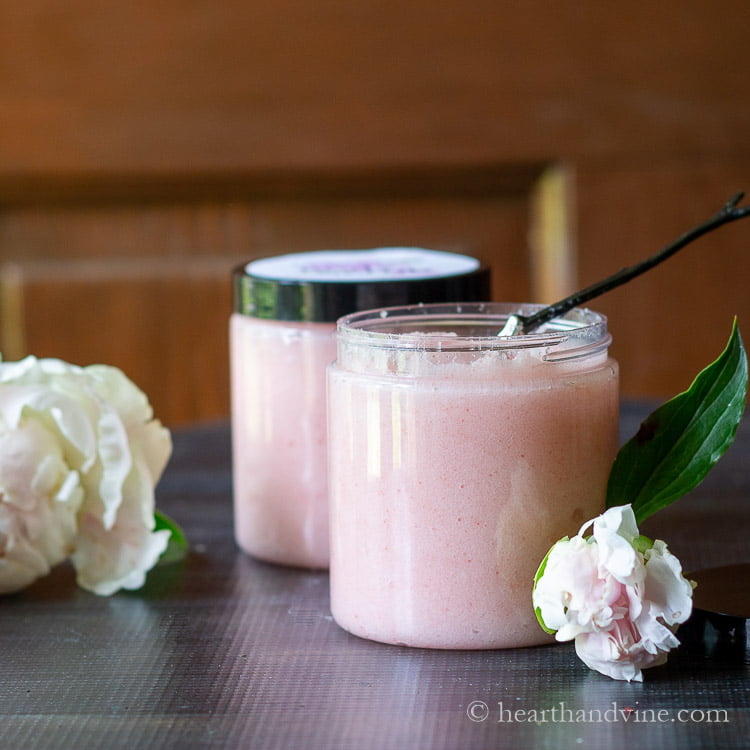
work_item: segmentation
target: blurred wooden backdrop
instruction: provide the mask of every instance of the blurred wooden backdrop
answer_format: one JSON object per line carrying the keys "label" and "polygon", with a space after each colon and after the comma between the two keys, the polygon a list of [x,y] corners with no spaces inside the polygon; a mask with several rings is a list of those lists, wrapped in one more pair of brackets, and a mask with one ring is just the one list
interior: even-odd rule
{"label": "blurred wooden backdrop", "polygon": [[[6,360],[32,353],[87,364],[98,360],[120,366],[147,391],[159,416],[170,425],[228,414],[226,321],[230,310],[229,274],[233,264],[258,256],[312,248],[415,244],[475,253],[494,266],[496,299],[549,301],[649,254],[715,211],[735,190],[750,189],[750,77],[746,76],[750,18],[745,0],[607,3],[596,0],[502,3],[497,0],[273,0],[131,0],[28,0],[0,5],[0,347]],[[693,374],[720,351],[735,313],[750,327],[750,219],[719,230],[658,269],[592,305],[609,314],[625,395],[668,396],[687,386]]]}

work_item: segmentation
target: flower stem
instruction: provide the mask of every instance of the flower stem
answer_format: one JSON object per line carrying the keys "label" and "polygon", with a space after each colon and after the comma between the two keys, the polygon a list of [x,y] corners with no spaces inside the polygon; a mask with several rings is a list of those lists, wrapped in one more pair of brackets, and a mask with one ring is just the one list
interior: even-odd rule
{"label": "flower stem", "polygon": [[698,238],[723,225],[750,215],[750,206],[737,207],[744,196],[744,192],[738,192],[728,200],[716,214],[683,234],[655,254],[635,265],[624,268],[612,275],[528,316],[514,315],[511,319],[517,319],[518,323],[504,328],[500,335],[512,335],[528,333],[553,318],[557,317],[578,306],[633,279],[661,263]]}

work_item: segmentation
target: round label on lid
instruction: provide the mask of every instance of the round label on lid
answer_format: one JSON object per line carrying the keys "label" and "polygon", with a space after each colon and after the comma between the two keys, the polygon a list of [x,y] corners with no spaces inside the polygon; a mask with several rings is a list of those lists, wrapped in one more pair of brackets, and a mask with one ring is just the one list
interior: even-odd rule
{"label": "round label on lid", "polygon": [[407,247],[392,247],[367,250],[338,250],[305,252],[253,260],[245,266],[245,273],[254,277],[278,281],[327,283],[350,282],[400,281],[449,277],[471,273],[479,268],[479,261],[469,256],[447,252]]}

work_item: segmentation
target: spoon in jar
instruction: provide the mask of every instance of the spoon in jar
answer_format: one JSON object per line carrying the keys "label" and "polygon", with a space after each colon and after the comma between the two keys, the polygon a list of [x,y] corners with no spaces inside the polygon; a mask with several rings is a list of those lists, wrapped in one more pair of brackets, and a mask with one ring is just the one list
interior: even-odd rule
{"label": "spoon in jar", "polygon": [[737,207],[745,193],[739,192],[727,201],[721,209],[712,217],[691,229],[653,255],[635,265],[624,268],[612,275],[530,315],[511,314],[497,336],[508,337],[530,333],[546,322],[567,312],[573,308],[621,285],[656,266],[696,239],[722,225],[750,215],[750,206]]}

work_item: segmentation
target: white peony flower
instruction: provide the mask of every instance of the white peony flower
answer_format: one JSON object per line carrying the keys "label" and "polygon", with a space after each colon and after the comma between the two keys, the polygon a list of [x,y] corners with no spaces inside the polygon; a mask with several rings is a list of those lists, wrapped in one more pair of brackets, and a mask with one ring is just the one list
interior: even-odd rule
{"label": "white peony flower", "polygon": [[29,357],[19,362],[0,363],[0,594],[20,590],[70,556],[80,586],[98,594],[109,595],[122,588],[138,589],[168,543],[170,531],[154,531],[154,488],[172,451],[169,432],[154,418],[146,396],[117,368],[100,365],[82,368],[58,360]]}
{"label": "white peony flower", "polygon": [[[616,679],[642,681],[642,669],[664,663],[669,650],[680,644],[674,634],[678,625],[688,619],[692,610],[692,584],[683,577],[680,563],[661,540],[652,541],[640,536],[631,505],[613,507],[597,518],[584,524],[576,537],[559,541],[551,548],[537,575],[533,592],[533,604],[542,625],[560,641],[574,640],[578,656],[591,668]],[[593,536],[583,536],[593,523]]]}

